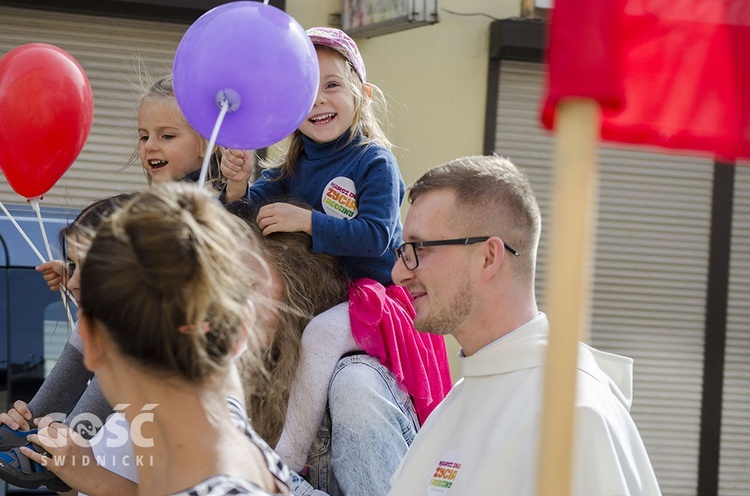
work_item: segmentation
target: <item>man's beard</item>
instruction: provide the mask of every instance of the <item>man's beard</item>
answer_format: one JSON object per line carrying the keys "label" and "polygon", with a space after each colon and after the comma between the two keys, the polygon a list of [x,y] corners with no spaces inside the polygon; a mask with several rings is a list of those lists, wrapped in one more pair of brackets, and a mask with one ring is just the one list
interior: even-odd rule
{"label": "man's beard", "polygon": [[474,302],[473,294],[467,280],[454,294],[454,298],[444,307],[434,314],[421,318],[417,315],[415,322],[416,329],[421,332],[427,332],[440,335],[453,334],[458,327],[462,324],[473,308]]}

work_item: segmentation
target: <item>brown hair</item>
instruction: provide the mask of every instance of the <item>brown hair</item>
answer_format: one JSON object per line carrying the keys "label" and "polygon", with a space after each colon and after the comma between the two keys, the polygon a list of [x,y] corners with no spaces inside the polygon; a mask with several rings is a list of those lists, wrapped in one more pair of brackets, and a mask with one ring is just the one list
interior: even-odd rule
{"label": "brown hair", "polygon": [[435,167],[427,172],[410,187],[408,197],[411,203],[424,194],[441,189],[454,191],[458,208],[450,222],[466,229],[465,236],[498,236],[519,252],[518,262],[519,272],[534,279],[537,249],[541,230],[541,217],[538,205],[527,176],[508,159],[495,155],[485,156],[467,156]]}
{"label": "brown hair", "polygon": [[189,184],[168,183],[143,192],[102,223],[91,245],[81,271],[81,311],[104,329],[122,353],[152,371],[194,382],[198,382],[224,370],[247,322],[249,300],[259,305],[266,286],[252,236],[243,222],[229,214],[209,193]]}
{"label": "brown hair", "polygon": [[[316,315],[348,299],[347,285],[336,257],[323,253],[312,253],[312,238],[303,232],[278,232],[261,238],[262,250],[271,270],[276,270],[283,284],[283,291],[274,328],[270,330],[271,340],[262,355],[262,366],[266,373],[259,375],[252,365],[243,364],[243,375],[248,413],[255,429],[271,446],[275,446],[283,430],[290,391],[299,361],[302,334],[309,321]],[[255,221],[257,210],[244,199],[227,205],[228,209],[245,220],[251,228],[260,232]],[[286,198],[285,202],[300,205],[299,201]]]}
{"label": "brown hair", "polygon": [[[370,83],[363,83],[360,79],[352,65],[343,55],[334,49],[326,46],[316,45],[316,50],[330,52],[345,61],[347,70],[344,75],[344,80],[347,87],[354,94],[355,102],[355,112],[347,144],[351,143],[359,134],[363,139],[360,146],[364,146],[370,143],[375,143],[390,150],[392,146],[381,126],[378,114],[383,115],[387,114],[387,104],[385,96],[380,88]],[[293,176],[298,163],[303,151],[302,133],[297,129],[291,135],[285,152],[280,162],[275,164],[263,164],[267,168],[280,168],[278,179]],[[367,93],[368,89],[371,93],[369,97]]]}
{"label": "brown hair", "polygon": [[[62,249],[62,256],[65,261],[68,257],[68,238],[76,238],[76,242],[85,250],[88,246],[83,246],[83,242],[82,238],[92,239],[100,223],[133,198],[134,193],[125,193],[98,200],[92,203],[83,209],[70,224],[62,228],[59,233],[59,242]],[[65,279],[69,278],[72,274],[68,273],[66,268]]]}

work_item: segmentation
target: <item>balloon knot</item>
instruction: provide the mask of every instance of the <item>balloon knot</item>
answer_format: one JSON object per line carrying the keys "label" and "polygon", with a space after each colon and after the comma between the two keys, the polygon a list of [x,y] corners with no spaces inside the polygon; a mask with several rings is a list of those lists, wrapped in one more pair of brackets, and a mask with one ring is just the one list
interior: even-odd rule
{"label": "balloon knot", "polygon": [[241,97],[239,93],[235,90],[230,88],[226,88],[218,91],[215,99],[217,106],[221,107],[225,102],[228,106],[227,112],[232,112],[236,110],[240,107],[241,103]]}

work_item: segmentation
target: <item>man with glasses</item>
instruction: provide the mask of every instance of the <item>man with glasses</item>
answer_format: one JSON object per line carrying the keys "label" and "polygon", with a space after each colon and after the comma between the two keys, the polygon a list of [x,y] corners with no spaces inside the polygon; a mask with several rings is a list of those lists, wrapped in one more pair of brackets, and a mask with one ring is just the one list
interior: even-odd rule
{"label": "man with glasses", "polygon": [[[394,283],[405,286],[414,298],[416,329],[425,332],[453,335],[461,346],[459,357],[463,377],[426,421],[392,481],[391,496],[438,495],[494,495],[533,496],[535,492],[544,377],[543,371],[549,326],[546,316],[537,309],[534,290],[537,249],[541,230],[541,214],[527,178],[508,160],[494,155],[461,158],[430,170],[409,189],[410,207],[404,223],[404,244],[395,250],[396,262],[392,272]],[[643,442],[628,411],[631,403],[632,360],[580,344],[579,353],[573,492],[576,496],[657,495],[661,494]]]}

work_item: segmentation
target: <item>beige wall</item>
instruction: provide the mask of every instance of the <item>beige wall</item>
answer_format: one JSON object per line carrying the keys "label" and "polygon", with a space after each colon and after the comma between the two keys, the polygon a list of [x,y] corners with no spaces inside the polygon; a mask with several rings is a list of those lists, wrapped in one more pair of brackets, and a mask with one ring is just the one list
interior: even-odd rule
{"label": "beige wall", "polygon": [[[459,156],[482,153],[485,110],[490,17],[483,16],[458,16],[442,10],[440,23],[367,39],[361,38],[356,39],[366,64],[369,80],[381,87],[388,97],[391,105],[391,139],[398,148],[395,152],[406,183],[410,183],[431,167]],[[327,24],[329,13],[340,13],[342,2],[335,0],[287,0],[286,11],[306,28]],[[442,0],[441,8],[457,12],[480,13],[499,19],[520,15],[520,0]]]}
{"label": "beige wall", "polygon": [[[459,16],[442,10],[440,23],[367,39],[356,39],[365,62],[369,80],[380,87],[388,97],[391,108],[389,136],[397,147],[395,151],[405,182],[409,184],[431,167],[461,156],[483,153],[483,145],[488,59],[490,16],[497,19],[519,16],[521,0],[443,0],[440,7],[454,12],[487,14],[487,16]],[[329,14],[341,12],[341,0],[287,0],[286,11],[306,28],[327,24]],[[455,361],[458,345],[450,336],[447,340],[454,380],[459,376]],[[404,204],[403,213],[409,208]]]}

